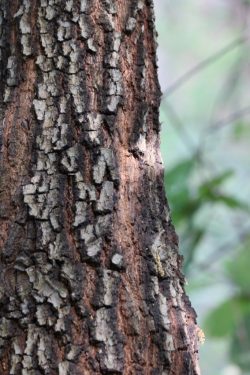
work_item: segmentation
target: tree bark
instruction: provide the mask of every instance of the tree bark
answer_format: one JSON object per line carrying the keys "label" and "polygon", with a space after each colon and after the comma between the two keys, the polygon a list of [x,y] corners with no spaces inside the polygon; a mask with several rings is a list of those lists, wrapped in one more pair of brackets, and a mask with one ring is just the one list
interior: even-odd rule
{"label": "tree bark", "polygon": [[198,374],[197,353],[198,330],[194,312],[184,291],[177,237],[172,225],[163,187],[163,169],[159,151],[159,117],[160,90],[157,77],[156,52],[153,7],[151,0],[0,0],[1,101],[0,126],[0,316],[0,375],[26,375],[151,374]]}

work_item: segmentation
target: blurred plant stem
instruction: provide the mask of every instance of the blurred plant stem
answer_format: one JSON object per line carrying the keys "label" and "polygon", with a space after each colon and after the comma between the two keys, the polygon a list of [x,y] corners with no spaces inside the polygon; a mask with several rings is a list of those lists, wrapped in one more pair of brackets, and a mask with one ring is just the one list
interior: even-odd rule
{"label": "blurred plant stem", "polygon": [[169,96],[171,95],[184,84],[188,81],[194,76],[209,66],[214,63],[219,59],[223,57],[228,53],[233,51],[236,47],[237,48],[246,42],[249,38],[250,37],[246,35],[242,35],[225,46],[220,50],[208,57],[203,60],[196,65],[185,73],[179,78],[163,93],[162,100],[163,101]]}
{"label": "blurred plant stem", "polygon": [[230,252],[234,251],[237,246],[241,243],[243,243],[249,238],[250,232],[250,227],[248,226],[247,226],[239,232],[237,234],[234,239],[227,243],[215,249],[206,260],[206,262],[199,263],[195,264],[195,262],[193,265],[196,270],[195,274],[196,273],[200,273],[206,271],[215,265],[218,260],[222,257],[229,254]]}

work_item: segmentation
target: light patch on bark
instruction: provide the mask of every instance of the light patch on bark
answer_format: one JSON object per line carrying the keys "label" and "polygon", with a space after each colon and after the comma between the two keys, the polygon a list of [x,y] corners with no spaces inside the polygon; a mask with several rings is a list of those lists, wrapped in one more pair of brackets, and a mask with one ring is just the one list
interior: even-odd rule
{"label": "light patch on bark", "polygon": [[[122,363],[120,360],[119,355],[120,355],[117,351],[116,345],[114,339],[114,333],[112,328],[110,328],[110,321],[111,317],[107,308],[102,308],[98,310],[97,309],[96,320],[95,339],[103,343],[105,348],[104,359],[102,366],[109,371],[117,371],[118,373],[122,373]],[[102,351],[100,348],[100,354]]]}

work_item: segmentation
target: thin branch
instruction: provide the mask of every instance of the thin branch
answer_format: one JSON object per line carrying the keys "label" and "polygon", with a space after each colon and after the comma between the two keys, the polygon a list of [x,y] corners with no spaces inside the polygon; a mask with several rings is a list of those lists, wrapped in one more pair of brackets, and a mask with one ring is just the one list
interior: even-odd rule
{"label": "thin branch", "polygon": [[207,58],[203,60],[196,65],[184,74],[173,83],[164,93],[162,99],[163,101],[167,97],[174,93],[177,89],[189,80],[195,75],[208,66],[224,56],[228,53],[237,48],[242,44],[246,42],[248,38],[247,36],[241,36],[224,47],[223,48]]}
{"label": "thin branch", "polygon": [[196,153],[196,148],[197,148],[193,140],[190,136],[180,118],[176,112],[173,107],[169,102],[165,102],[162,107],[162,109],[166,114],[173,126],[179,133],[180,137],[182,138],[183,142],[188,149],[188,151],[192,154]]}
{"label": "thin branch", "polygon": [[208,132],[213,131],[211,132],[219,130],[223,127],[230,124],[239,119],[250,114],[250,106],[247,107],[242,109],[235,112],[231,114],[227,117],[225,119],[219,120],[215,122],[208,128]]}
{"label": "thin branch", "polygon": [[246,53],[246,49],[241,49],[241,52],[226,77],[226,79],[222,78],[222,82],[221,87],[217,95],[217,99],[215,99],[208,124],[213,124],[216,120],[218,112],[228,101],[232,96],[234,94],[238,84],[239,84],[241,77],[242,79],[242,74],[241,74],[244,69],[244,64],[246,64],[248,57]]}
{"label": "thin branch", "polygon": [[[202,148],[201,147],[201,143],[199,146],[195,144],[195,142],[186,129],[182,121],[173,107],[169,102],[165,102],[162,107],[162,109],[165,113],[169,119],[171,124],[178,132],[184,144],[191,155],[196,161],[199,165],[205,164],[206,163],[207,165],[207,161],[205,161],[204,153],[204,149]],[[204,168],[203,169],[203,173],[207,175],[207,174]],[[214,170],[213,163],[212,166],[210,161],[211,168]],[[210,174],[207,178],[211,177]]]}
{"label": "thin branch", "polygon": [[197,148],[197,153],[200,157],[200,159],[204,158],[202,157],[203,152],[204,154],[207,137],[212,136],[213,136],[214,132],[221,130],[224,127],[233,123],[238,120],[247,116],[250,115],[250,106],[245,108],[244,108],[231,114],[227,117],[225,119],[219,120],[210,125],[209,127],[205,129],[201,135],[199,145]]}
{"label": "thin branch", "polygon": [[248,236],[249,238],[250,232],[250,227],[246,226],[232,241],[221,246],[214,251],[213,252],[206,260],[206,262],[199,263],[193,266],[197,269],[198,272],[203,272],[208,269],[212,267],[218,260],[220,258],[227,254],[235,248],[235,246],[236,246],[245,241]]}

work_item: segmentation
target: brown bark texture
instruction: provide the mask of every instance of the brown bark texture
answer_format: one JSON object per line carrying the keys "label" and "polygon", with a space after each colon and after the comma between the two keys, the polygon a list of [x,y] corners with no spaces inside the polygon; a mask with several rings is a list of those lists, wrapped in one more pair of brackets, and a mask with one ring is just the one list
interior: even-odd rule
{"label": "brown bark texture", "polygon": [[198,374],[197,353],[198,332],[194,312],[184,291],[177,237],[172,226],[163,186],[163,169],[159,152],[159,115],[160,92],[157,75],[153,5],[151,0],[0,0],[0,72],[1,76],[0,121],[0,375],[13,375],[166,374],[175,375]]}

